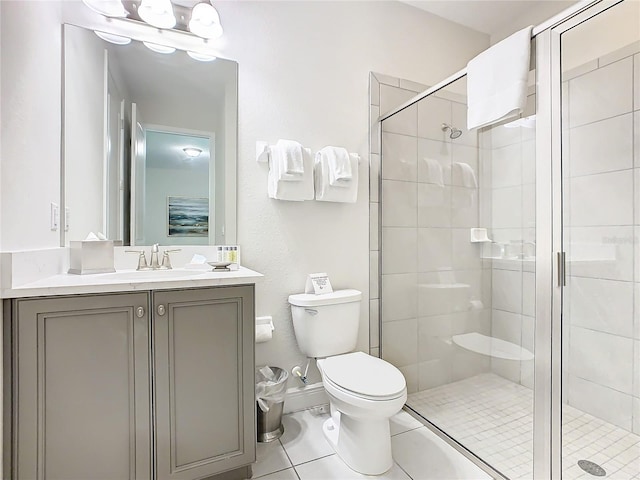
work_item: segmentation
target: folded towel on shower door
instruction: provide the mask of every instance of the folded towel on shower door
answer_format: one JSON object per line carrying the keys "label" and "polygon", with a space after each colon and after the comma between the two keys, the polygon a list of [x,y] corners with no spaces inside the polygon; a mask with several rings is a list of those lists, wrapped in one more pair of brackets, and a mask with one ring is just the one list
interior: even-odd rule
{"label": "folded towel on shower door", "polygon": [[467,100],[468,104],[467,129],[477,128],[489,125],[522,113],[526,105],[527,93],[527,84],[529,69],[532,26],[528,26],[484,51],[470,61],[467,65]]}

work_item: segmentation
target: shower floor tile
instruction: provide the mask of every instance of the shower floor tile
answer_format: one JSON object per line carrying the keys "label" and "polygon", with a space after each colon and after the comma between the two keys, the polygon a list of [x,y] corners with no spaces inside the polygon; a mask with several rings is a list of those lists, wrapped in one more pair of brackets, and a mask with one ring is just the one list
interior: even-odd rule
{"label": "shower floor tile", "polygon": [[[488,373],[409,395],[408,405],[510,479],[533,479],[533,391],[494,374]],[[640,436],[636,435],[567,405],[563,405],[563,480],[595,478],[577,466],[579,460],[589,460],[605,468],[607,478],[618,480],[640,480]]]}

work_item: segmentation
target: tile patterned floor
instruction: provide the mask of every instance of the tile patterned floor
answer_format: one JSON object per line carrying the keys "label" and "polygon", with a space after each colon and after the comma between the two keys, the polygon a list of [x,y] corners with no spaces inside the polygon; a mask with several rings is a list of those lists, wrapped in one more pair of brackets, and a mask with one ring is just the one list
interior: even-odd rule
{"label": "tile patterned floor", "polygon": [[[533,426],[533,398],[531,390],[492,374],[483,374],[477,376],[410,395],[407,404],[511,479],[532,479],[532,472]],[[577,464],[578,460],[585,459],[596,463],[603,467],[608,474],[604,477],[614,480],[640,479],[640,437],[569,406],[565,405],[563,409],[563,480],[596,478],[582,470]]]}
{"label": "tile patterned floor", "polygon": [[406,412],[401,412],[391,419],[392,446],[395,463],[391,470],[380,477],[369,477],[350,470],[334,452],[322,433],[322,423],[329,417],[324,408],[317,408],[283,416],[285,432],[279,440],[268,443],[258,443],[257,462],[253,468],[253,479],[268,480],[350,480],[354,479],[407,480],[488,480],[492,478],[477,467],[430,431]]}

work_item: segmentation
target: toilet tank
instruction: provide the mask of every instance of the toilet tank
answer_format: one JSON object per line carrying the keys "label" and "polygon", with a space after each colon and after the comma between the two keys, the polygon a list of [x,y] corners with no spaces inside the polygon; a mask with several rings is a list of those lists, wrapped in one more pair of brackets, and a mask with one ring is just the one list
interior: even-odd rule
{"label": "toilet tank", "polygon": [[358,333],[360,308],[362,293],[357,290],[350,289],[336,291],[326,294],[297,294],[289,296],[295,334],[299,348],[308,357],[322,358],[349,352],[355,350]]}

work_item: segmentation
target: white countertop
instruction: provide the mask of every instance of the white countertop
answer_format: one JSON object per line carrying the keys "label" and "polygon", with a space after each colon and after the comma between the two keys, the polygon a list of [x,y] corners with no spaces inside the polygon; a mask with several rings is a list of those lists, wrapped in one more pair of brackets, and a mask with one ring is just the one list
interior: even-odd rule
{"label": "white countertop", "polygon": [[95,274],[89,275],[61,274],[50,276],[33,282],[10,288],[3,289],[0,293],[2,298],[17,298],[77,294],[87,294],[149,290],[193,288],[232,285],[253,284],[264,275],[246,268],[241,267],[237,270],[226,272],[217,272],[179,268],[163,271],[151,271],[119,270],[114,273]]}

